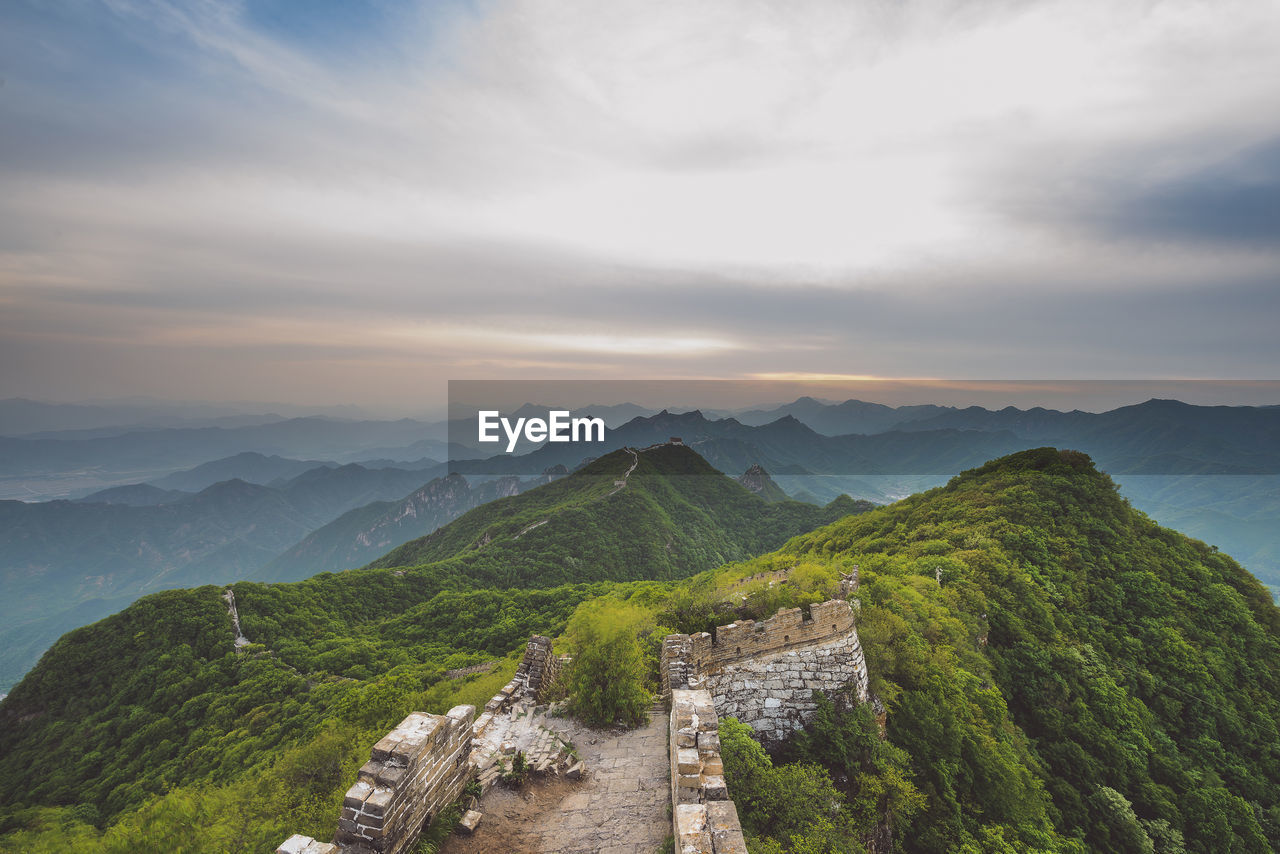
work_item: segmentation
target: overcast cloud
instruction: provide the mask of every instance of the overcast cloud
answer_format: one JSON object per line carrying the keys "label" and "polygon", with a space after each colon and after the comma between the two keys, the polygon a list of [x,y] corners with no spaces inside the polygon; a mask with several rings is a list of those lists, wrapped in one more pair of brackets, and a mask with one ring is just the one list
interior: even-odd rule
{"label": "overcast cloud", "polygon": [[173,397],[385,404],[413,395],[442,395],[444,379],[502,377],[744,377],[778,372],[1005,378],[1276,377],[1280,347],[1280,0],[858,3],[500,0],[472,3],[319,3],[122,0],[18,3],[0,7],[0,394],[62,399],[144,393]]}

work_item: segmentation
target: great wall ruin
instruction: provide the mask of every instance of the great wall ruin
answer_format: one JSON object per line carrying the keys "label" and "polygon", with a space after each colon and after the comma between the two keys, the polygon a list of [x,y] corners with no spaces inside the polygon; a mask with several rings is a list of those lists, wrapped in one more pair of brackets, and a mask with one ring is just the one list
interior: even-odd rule
{"label": "great wall ruin", "polygon": [[[738,622],[716,628],[715,634],[669,635],[661,650],[661,690],[670,710],[668,718],[671,828],[678,854],[746,854],[745,840],[720,757],[718,723],[721,716],[733,716],[752,727],[760,741],[769,747],[807,723],[816,707],[811,693],[843,694],[858,703],[867,701],[868,673],[856,630],[856,608],[845,597],[811,605],[807,620],[800,609],[783,609],[767,620]],[[479,779],[485,792],[496,780],[504,758],[515,752],[518,737],[512,723],[532,714],[561,665],[548,637],[533,636],[513,679],[487,703],[478,719],[473,706],[457,706],[444,715],[413,713],[378,743],[345,798],[342,815],[331,843],[296,834],[275,850],[277,854],[398,854],[411,850],[429,821],[460,797],[469,780]],[[536,760],[540,771],[568,771],[572,758],[556,733],[544,728],[535,741],[542,753]],[[857,587],[856,574],[841,584],[841,596],[848,597]],[[469,812],[464,820],[473,829],[480,813]]]}

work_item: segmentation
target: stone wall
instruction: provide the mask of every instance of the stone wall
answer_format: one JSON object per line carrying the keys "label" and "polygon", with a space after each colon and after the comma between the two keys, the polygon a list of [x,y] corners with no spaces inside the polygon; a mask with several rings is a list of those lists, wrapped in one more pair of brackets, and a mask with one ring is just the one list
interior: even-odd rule
{"label": "stone wall", "polygon": [[847,600],[836,599],[810,606],[810,619],[803,619],[801,609],[783,609],[766,621],[740,621],[716,629],[714,640],[708,633],[667,636],[662,647],[660,671],[664,696],[679,688],[704,688],[710,692],[720,715],[731,715],[751,726],[763,743],[776,743],[808,721],[816,707],[810,696],[815,689],[831,695],[846,690],[855,702],[866,702],[868,674],[856,630],[854,609]]}
{"label": "stone wall", "polygon": [[856,631],[852,631],[844,637],[805,648],[770,654],[726,666],[719,672],[707,675],[706,680],[720,714],[734,717],[751,726],[760,741],[768,745],[780,742],[811,719],[817,707],[811,695],[816,689],[829,696],[845,693],[855,703],[866,702],[868,676],[864,657]]}
{"label": "stone wall", "polygon": [[541,698],[543,691],[552,684],[559,672],[559,660],[552,651],[552,640],[546,636],[533,635],[527,644],[525,653],[515,675],[516,679],[523,682],[526,694],[536,701]]}
{"label": "stone wall", "polygon": [[275,854],[398,854],[411,850],[421,832],[432,817],[457,799],[474,771],[469,763],[474,706],[456,706],[444,716],[413,712],[373,747],[370,760],[359,771],[357,781],[346,793],[334,843],[320,843],[309,837],[294,835],[277,849]]}
{"label": "stone wall", "polygon": [[734,803],[730,800],[723,772],[718,734],[718,719],[711,694],[707,690],[675,688],[671,691],[670,750],[673,833],[678,854],[746,854],[747,849]]}
{"label": "stone wall", "polygon": [[478,738],[488,729],[494,717],[505,712],[520,700],[528,700],[536,704],[546,690],[554,681],[560,670],[561,661],[552,651],[552,641],[549,637],[533,635],[527,644],[525,653],[512,679],[487,702],[482,713],[475,723],[473,735]]}

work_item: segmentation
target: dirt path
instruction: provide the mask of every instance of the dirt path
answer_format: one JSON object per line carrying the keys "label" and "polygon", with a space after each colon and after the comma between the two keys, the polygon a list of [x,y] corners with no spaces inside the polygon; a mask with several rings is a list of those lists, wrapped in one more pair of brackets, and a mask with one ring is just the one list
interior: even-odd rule
{"label": "dirt path", "polygon": [[479,807],[485,815],[473,837],[452,836],[441,849],[441,854],[620,854],[655,854],[671,831],[669,813],[669,766],[665,714],[652,716],[649,726],[617,735],[582,729],[571,732],[571,737],[588,771],[584,780],[575,783],[559,778],[532,781],[519,791],[499,786],[485,796]]}

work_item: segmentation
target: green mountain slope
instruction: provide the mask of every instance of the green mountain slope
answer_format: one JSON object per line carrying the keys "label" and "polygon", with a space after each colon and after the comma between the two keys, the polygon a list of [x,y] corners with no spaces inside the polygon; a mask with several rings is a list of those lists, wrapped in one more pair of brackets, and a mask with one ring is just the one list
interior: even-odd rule
{"label": "green mountain slope", "polygon": [[[862,574],[860,632],[875,692],[888,704],[888,740],[906,752],[915,784],[926,797],[927,808],[898,830],[904,851],[1049,850],[1139,851],[1176,850],[1224,852],[1269,851],[1280,842],[1280,615],[1264,588],[1227,555],[1156,524],[1130,506],[1082,453],[1040,449],[1011,455],[955,477],[948,485],[814,531],[737,571],[745,574],[806,559],[860,564]],[[833,747],[806,754],[840,769]]]}
{"label": "green mountain slope", "polygon": [[793,535],[866,507],[844,498],[820,508],[794,501],[767,502],[719,472],[688,447],[665,445],[643,451],[616,450],[567,477],[533,491],[488,503],[427,536],[401,546],[369,565],[373,567],[412,566],[438,562],[476,583],[504,586],[546,586],[584,581],[678,578],[775,548]]}
{"label": "green mountain slope", "polygon": [[[292,584],[235,584],[242,625],[253,644],[237,656],[219,588],[164,592],[61,639],[0,707],[0,850],[88,852],[187,850],[169,839],[237,839],[215,850],[266,850],[292,832],[331,834],[342,793],[377,736],[411,707],[440,712],[456,700],[482,700],[510,676],[510,657],[484,683],[443,680],[442,671],[519,650],[530,631],[556,636],[579,604],[600,596],[626,599],[651,654],[662,631],[712,626],[826,598],[853,564],[861,567],[859,630],[875,696],[884,704],[884,742],[870,712],[833,708],[774,757],[771,771],[741,750],[725,761],[743,824],[764,851],[849,851],[820,840],[865,838],[887,821],[902,852],[1266,852],[1280,846],[1280,615],[1257,580],[1214,548],[1157,525],[1126,502],[1083,453],[1045,449],[1020,452],[961,474],[944,486],[795,536],[773,552],[669,582],[606,580],[678,571],[660,556],[748,548],[747,528],[784,524],[787,502],[767,505],[681,447],[606,456],[571,477],[473,511],[388,560],[434,559],[425,566],[358,570]],[[815,812],[791,784],[839,806]],[[591,583],[549,587],[570,570]],[[824,825],[795,829],[796,815],[817,815]],[[752,777],[741,777],[742,761],[757,763]],[[613,484],[635,462],[625,488]],[[741,744],[730,724],[726,744]]]}
{"label": "green mountain slope", "polygon": [[[433,572],[356,571],[277,586],[244,582],[234,585],[243,632],[253,643],[236,653],[221,587],[166,591],[140,599],[118,614],[63,636],[0,705],[0,850],[154,851],[268,850],[307,821],[307,810],[337,808],[342,770],[353,770],[370,745],[411,708],[448,709],[460,685],[441,678],[444,670],[508,655],[536,632],[558,633],[579,600],[603,591],[585,586],[508,592],[449,589]],[[192,833],[192,815],[175,818],[183,828],[167,838],[188,847],[166,848],[148,820],[148,801],[175,787],[193,787],[202,802],[215,802],[214,789],[239,799],[218,815],[247,833],[245,847],[221,846]],[[107,821],[140,822],[132,843],[71,845],[70,824]],[[15,826],[42,826],[41,810],[74,805],[74,810],[56,821],[49,848],[12,846],[3,834]],[[483,703],[512,674],[514,658],[489,677],[467,683],[477,689],[463,701]],[[304,767],[277,768],[282,756],[302,745]],[[331,832],[334,816],[324,811],[314,833]]]}
{"label": "green mountain slope", "polygon": [[399,501],[378,501],[350,511],[314,531],[293,547],[276,558],[264,568],[266,577],[283,580],[299,579],[321,572],[339,571],[364,565],[403,543],[426,535],[475,507],[499,497],[515,495],[530,484],[513,477],[493,479],[473,488],[464,477],[455,473],[432,481]]}
{"label": "green mountain slope", "polygon": [[[162,589],[232,581],[236,579],[297,580],[334,566],[304,560],[265,566],[319,528],[347,512],[380,500],[399,499],[423,485],[423,473],[393,468],[371,469],[352,464],[338,467],[319,466],[272,487],[240,480],[221,481],[196,493],[161,502],[127,500],[114,503],[63,500],[35,503],[0,501],[0,638],[19,631],[20,636],[0,649],[0,693],[8,689],[37,659],[52,638],[114,611],[140,595]],[[174,495],[140,485],[107,491],[128,496]],[[371,550],[360,564],[386,550]]]}
{"label": "green mountain slope", "polygon": [[[88,804],[103,819],[115,817],[170,787],[221,784],[268,767],[277,754],[328,725],[356,720],[372,729],[396,722],[365,710],[383,691],[401,705],[408,691],[441,686],[442,671],[520,650],[530,633],[558,634],[579,601],[606,592],[607,586],[581,583],[616,577],[675,576],[763,551],[852,507],[847,499],[822,508],[791,502],[769,504],[710,467],[688,448],[668,447],[642,453],[624,488],[613,485],[636,458],[626,451],[601,459],[581,472],[474,510],[417,543],[419,554],[462,552],[418,569],[374,569],[322,575],[296,584],[234,583],[242,629],[252,643],[244,655],[233,652],[231,625],[220,587],[168,591],[139,600],[124,611],[61,637],[0,705],[0,804],[22,806]],[[539,538],[518,532],[545,518]],[[543,588],[536,590],[481,589],[509,584]],[[35,781],[24,772],[35,763],[44,769]],[[520,570],[506,575],[493,569],[510,562]],[[485,547],[468,548],[488,536]]]}

